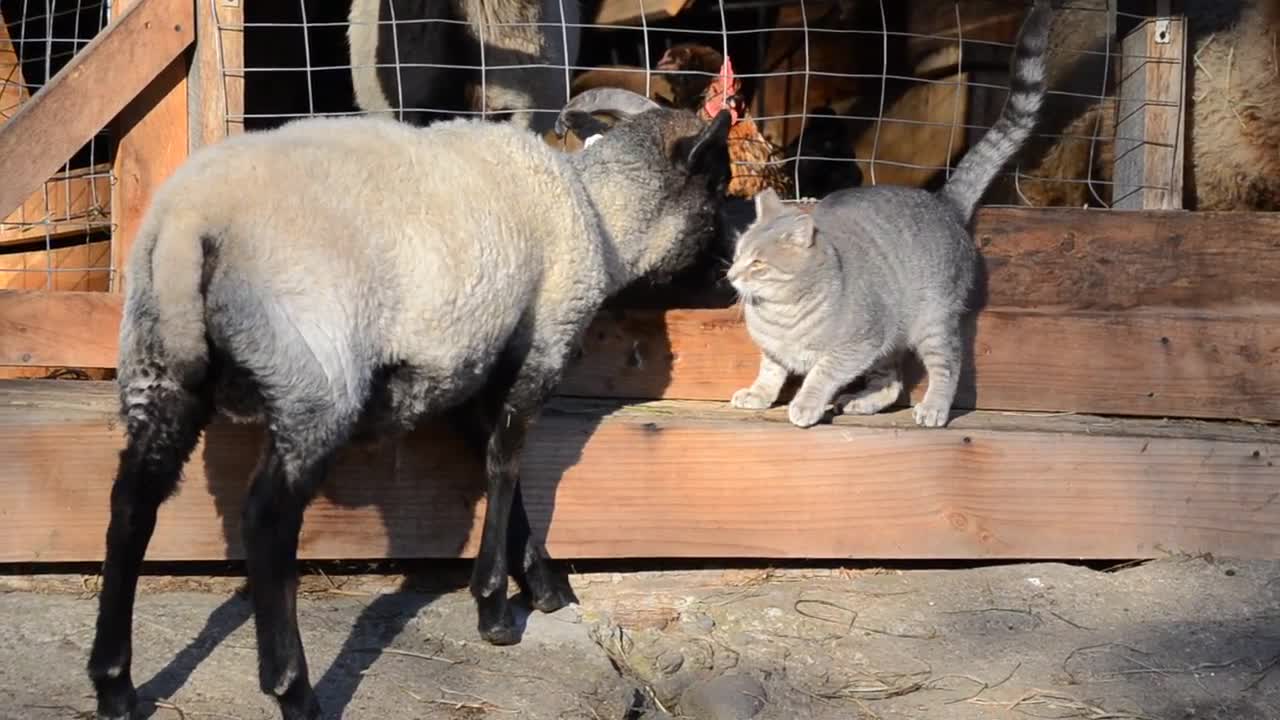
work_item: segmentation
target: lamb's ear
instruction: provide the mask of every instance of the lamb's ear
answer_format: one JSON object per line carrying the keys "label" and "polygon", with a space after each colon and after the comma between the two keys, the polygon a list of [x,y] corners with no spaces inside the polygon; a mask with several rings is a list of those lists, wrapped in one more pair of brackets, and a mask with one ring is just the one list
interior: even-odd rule
{"label": "lamb's ear", "polygon": [[785,208],[775,190],[771,187],[766,187],[763,191],[759,192],[754,198],[755,204],[756,218],[761,219],[774,216]]}
{"label": "lamb's ear", "polygon": [[794,218],[788,234],[788,240],[798,246],[804,248],[812,247],[814,243],[815,226],[811,215],[807,213],[798,213]]}
{"label": "lamb's ear", "polygon": [[674,160],[690,174],[700,174],[709,170],[714,164],[727,161],[727,145],[728,133],[732,118],[727,110],[721,110],[698,135],[676,143]]}
{"label": "lamb's ear", "polygon": [[587,112],[574,110],[570,110],[561,115],[557,121],[557,134],[563,137],[563,130],[570,130],[583,141],[592,136],[605,133],[610,129],[610,125]]}

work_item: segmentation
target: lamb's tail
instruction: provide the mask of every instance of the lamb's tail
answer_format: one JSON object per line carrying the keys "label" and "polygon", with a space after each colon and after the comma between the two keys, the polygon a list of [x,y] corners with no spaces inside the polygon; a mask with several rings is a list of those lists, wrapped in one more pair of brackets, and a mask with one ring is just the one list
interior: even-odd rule
{"label": "lamb's tail", "polygon": [[209,350],[206,336],[203,282],[208,247],[212,240],[202,211],[170,205],[162,213],[156,206],[140,230],[130,256],[125,277],[127,288],[120,338],[118,377],[123,392],[132,383],[139,389],[158,384],[191,390],[201,385],[208,370]]}
{"label": "lamb's tail", "polygon": [[996,123],[976,145],[969,150],[940,192],[955,206],[966,223],[971,219],[977,205],[1000,170],[1019,153],[1035,128],[1046,93],[1046,55],[1052,16],[1049,0],[1035,0],[1034,6],[1025,19],[1017,41],[1011,68],[1011,87],[1002,115]]}

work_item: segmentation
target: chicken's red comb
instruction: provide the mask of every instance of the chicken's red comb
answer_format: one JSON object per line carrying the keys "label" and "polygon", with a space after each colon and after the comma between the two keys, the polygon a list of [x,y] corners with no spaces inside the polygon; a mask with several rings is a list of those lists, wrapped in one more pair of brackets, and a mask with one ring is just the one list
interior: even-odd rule
{"label": "chicken's red comb", "polygon": [[726,53],[720,71],[720,77],[724,82],[726,87],[730,86],[734,79],[731,61],[730,57]]}
{"label": "chicken's red comb", "polygon": [[708,116],[713,117],[722,109],[728,110],[731,115],[731,123],[736,123],[739,119],[737,111],[728,99],[737,93],[737,83],[729,56],[725,53],[723,62],[719,72],[719,92],[711,95],[705,103],[704,108]]}

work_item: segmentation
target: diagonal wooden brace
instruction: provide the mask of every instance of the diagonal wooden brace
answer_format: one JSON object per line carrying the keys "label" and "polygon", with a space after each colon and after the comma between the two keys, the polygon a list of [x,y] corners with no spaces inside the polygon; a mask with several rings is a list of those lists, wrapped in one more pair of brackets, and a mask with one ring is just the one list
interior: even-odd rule
{"label": "diagonal wooden brace", "polygon": [[0,217],[4,217],[20,205],[76,152],[130,103],[195,40],[194,0],[135,0],[123,14],[113,20],[10,119],[0,129]]}

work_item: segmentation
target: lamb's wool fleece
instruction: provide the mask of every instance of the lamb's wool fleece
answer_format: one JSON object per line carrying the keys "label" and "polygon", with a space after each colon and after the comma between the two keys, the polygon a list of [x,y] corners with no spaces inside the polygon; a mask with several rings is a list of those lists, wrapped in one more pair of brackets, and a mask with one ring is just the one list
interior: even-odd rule
{"label": "lamb's wool fleece", "polygon": [[[1187,143],[1183,206],[1200,210],[1280,210],[1280,82],[1277,49],[1280,33],[1280,0],[1189,0],[1183,5],[1188,23]],[[1057,117],[1062,125],[1045,127],[1043,133],[1064,135],[1061,139],[1042,138],[1030,148],[1022,167],[1027,176],[1019,183],[1020,200],[1034,206],[1075,206],[1111,202],[1116,107],[1113,97],[1091,102],[1085,98],[1058,95],[1046,110],[1046,117]],[[1076,4],[1076,21],[1065,24],[1070,42],[1057,44],[1058,58],[1050,67],[1071,68],[1070,72],[1059,71],[1051,85],[1056,92],[1100,94],[1104,54],[1076,55],[1083,49],[1101,50],[1104,38],[1105,0],[1082,0]],[[992,201],[1014,201],[1008,194]],[[1082,180],[1093,179],[1092,189]]]}
{"label": "lamb's wool fleece", "polygon": [[[219,408],[254,417],[266,403],[268,419],[322,448],[332,446],[364,409],[376,404],[376,424],[406,428],[423,415],[452,405],[477,390],[505,347],[527,346],[532,362],[560,363],[606,295],[643,274],[674,270],[691,260],[714,229],[713,187],[673,169],[667,156],[707,126],[689,112],[662,110],[640,115],[614,129],[581,153],[566,155],[550,148],[536,135],[509,125],[457,119],[423,129],[376,118],[306,119],[266,132],[238,136],[195,153],[156,194],[129,261],[127,295],[118,366],[122,401],[131,428],[145,424],[153,403],[194,391],[218,361],[246,373],[218,373]],[[381,376],[384,398],[370,398]]]}
{"label": "lamb's wool fleece", "polygon": [[1276,49],[1280,34],[1280,0],[1246,0],[1238,3],[1221,0],[1189,0],[1185,9],[1196,38],[1189,52],[1196,53],[1195,70],[1188,88],[1190,110],[1187,156],[1191,169],[1188,185],[1188,206],[1200,210],[1280,210],[1280,67]]}
{"label": "lamb's wool fleece", "polygon": [[[512,113],[512,123],[544,133],[551,127],[557,109],[569,99],[569,79],[564,68],[577,59],[582,18],[578,0],[352,0],[347,31],[356,104],[366,112],[383,112],[403,107]],[[410,113],[408,119],[429,122],[441,116]],[[482,80],[479,70],[482,64],[488,68]],[[432,65],[451,65],[456,67],[428,67]]]}

